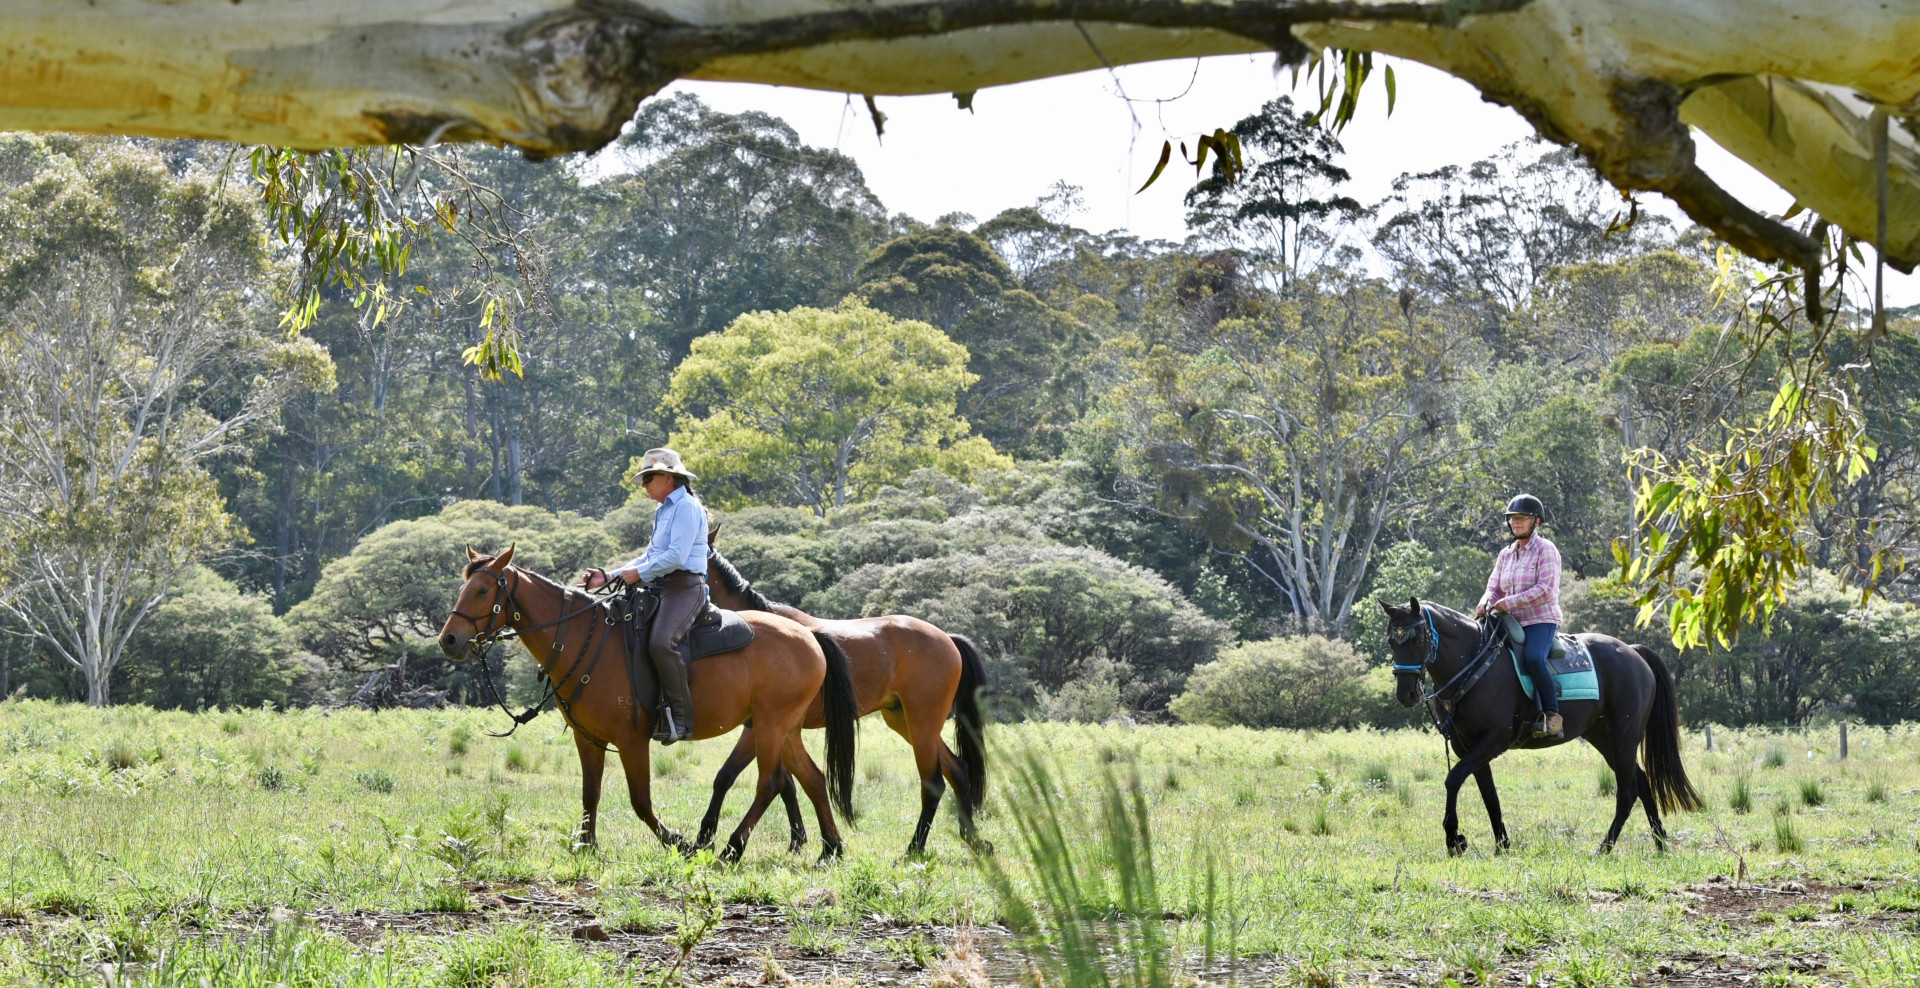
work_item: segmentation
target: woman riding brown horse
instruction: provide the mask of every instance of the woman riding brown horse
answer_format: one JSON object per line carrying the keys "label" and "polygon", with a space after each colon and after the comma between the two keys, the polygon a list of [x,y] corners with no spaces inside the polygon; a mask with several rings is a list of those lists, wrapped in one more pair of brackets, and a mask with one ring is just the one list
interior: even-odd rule
{"label": "woman riding brown horse", "polygon": [[[888,725],[912,746],[921,783],[922,810],[907,852],[921,856],[947,781],[955,787],[962,839],[973,845],[978,839],[973,817],[984,796],[985,764],[979,691],[985,684],[984,664],[974,644],[961,636],[951,636],[923,620],[899,615],[851,620],[825,620],[769,599],[755,589],[710,543],[710,592],[716,605],[734,610],[770,612],[792,620],[840,646],[846,654],[860,716],[879,710]],[[704,846],[714,835],[726,793],[752,756],[758,724],[744,732],[718,774],[696,846]],[[806,834],[789,783],[782,779],[794,849],[804,844]],[[815,729],[826,724],[826,705],[818,699],[808,709],[804,726]],[[958,725],[959,756],[946,744],[941,732],[950,712]]]}
{"label": "woman riding brown horse", "polygon": [[[513,548],[489,558],[469,548],[464,584],[439,640],[449,659],[465,659],[475,638],[485,643],[511,627],[555,688],[559,708],[573,729],[583,772],[581,842],[594,843],[606,748],[618,748],[635,814],[664,844],[686,850],[683,840],[655,817],[650,801],[649,720],[644,704],[637,710],[624,659],[624,641],[608,627],[611,613],[604,602],[512,565]],[[755,799],[725,848],[722,858],[738,859],[751,832],[778,790],[780,768],[799,781],[814,805],[822,833],[822,859],[838,856],[842,846],[828,796],[850,815],[855,713],[845,656],[834,643],[789,620],[772,614],[746,613],[755,637],[746,648],[702,658],[691,667],[695,739],[715,737],[751,720],[759,778]],[[823,707],[829,772],[824,775],[801,744],[801,724],[811,704]]]}

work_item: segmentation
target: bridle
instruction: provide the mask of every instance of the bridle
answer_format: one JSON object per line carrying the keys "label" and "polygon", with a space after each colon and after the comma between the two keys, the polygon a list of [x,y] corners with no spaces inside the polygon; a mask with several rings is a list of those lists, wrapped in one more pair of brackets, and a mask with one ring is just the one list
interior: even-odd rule
{"label": "bridle", "polygon": [[[1430,691],[1422,689],[1422,699],[1435,726],[1442,737],[1450,741],[1459,701],[1477,684],[1492,667],[1499,650],[1498,639],[1483,628],[1476,655],[1449,680]],[[1424,655],[1419,663],[1401,663],[1396,655],[1392,668],[1396,674],[1424,675],[1439,656],[1439,637],[1431,609],[1422,603],[1421,608],[1426,630]],[[1403,644],[1411,637],[1413,626],[1389,628],[1389,637],[1396,645]]]}
{"label": "bridle", "polygon": [[[502,641],[524,639],[526,635],[558,626],[551,652],[556,666],[565,648],[565,627],[572,619],[595,609],[606,609],[606,626],[616,624],[606,600],[612,593],[596,597],[590,594],[587,605],[541,624],[525,628],[516,627],[524,618],[516,593],[521,577],[511,564],[499,572],[483,568],[495,581],[496,596],[489,612],[474,616],[456,609],[450,614],[468,621],[475,631],[467,646],[468,656],[477,658],[483,682],[495,703],[514,722],[507,732],[485,732],[494,737],[509,737],[520,727],[535,718],[552,699],[570,726],[579,731],[569,711],[587,685],[599,660],[599,652],[592,647],[601,622],[590,622],[585,642],[567,672],[557,679],[542,667],[543,696],[519,715],[512,712],[492,679],[489,660],[491,648]],[[565,697],[559,696],[558,682],[571,680],[590,654],[593,659]],[[607,746],[582,731],[582,735],[603,749]],[[562,587],[563,602],[570,589]],[[482,630],[480,622],[484,619],[489,624]],[[506,576],[513,573],[511,584]]]}

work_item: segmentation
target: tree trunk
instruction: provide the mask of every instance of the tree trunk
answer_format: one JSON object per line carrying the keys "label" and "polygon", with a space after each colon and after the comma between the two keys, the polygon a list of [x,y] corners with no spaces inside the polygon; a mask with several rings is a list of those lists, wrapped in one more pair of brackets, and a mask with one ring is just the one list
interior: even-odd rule
{"label": "tree trunk", "polygon": [[[515,145],[540,158],[610,143],[641,100],[678,77],[751,82],[870,94],[957,92],[1141,61],[1272,50],[1293,66],[1325,47],[1374,51],[1417,60],[1467,79],[1489,100],[1514,107],[1549,139],[1574,145],[1620,188],[1662,192],[1733,244],[1761,259],[1814,264],[1818,250],[1808,237],[1736,201],[1696,168],[1689,126],[1699,127],[1861,242],[1876,242],[1870,127],[1871,100],[1914,124],[1920,83],[1920,0],[1832,0],[1816,12],[1786,0],[1417,0],[1395,3],[1326,0],[880,0],[854,5],[782,0],[745,4],[582,4],[574,0],[333,0],[329,2],[196,0],[12,0],[0,8],[1,129],[75,130],[312,147],[477,140]],[[1905,127],[1892,128],[1888,256],[1904,271],[1920,261],[1920,147]]]}
{"label": "tree trunk", "polygon": [[521,463],[521,445],[516,423],[509,422],[509,426],[507,450],[510,497],[509,503],[515,506],[523,505],[523,479]]}

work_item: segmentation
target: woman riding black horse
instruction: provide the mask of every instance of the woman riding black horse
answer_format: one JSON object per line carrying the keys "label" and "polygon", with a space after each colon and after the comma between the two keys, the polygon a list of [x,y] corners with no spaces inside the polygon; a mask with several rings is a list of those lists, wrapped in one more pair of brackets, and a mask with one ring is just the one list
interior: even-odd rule
{"label": "woman riding black horse", "polygon": [[[1498,849],[1511,847],[1489,763],[1510,748],[1544,748],[1582,737],[1598,750],[1616,775],[1616,811],[1600,851],[1611,851],[1637,798],[1643,805],[1656,842],[1664,850],[1667,840],[1660,813],[1701,808],[1701,798],[1687,777],[1679,752],[1679,720],[1672,678],[1652,649],[1595,633],[1575,636],[1588,649],[1599,688],[1597,700],[1568,700],[1561,704],[1562,737],[1534,735],[1535,703],[1528,696],[1493,619],[1483,621],[1416,597],[1404,605],[1379,602],[1387,617],[1399,702],[1408,708],[1424,701],[1432,704],[1436,724],[1459,760],[1446,777],[1447,803],[1443,826],[1449,854],[1463,853],[1468,845],[1458,826],[1458,792],[1468,775],[1477,780]],[[1644,753],[1645,769],[1637,764],[1636,748]],[[1428,675],[1436,686],[1430,693],[1423,686]]]}
{"label": "woman riding black horse", "polygon": [[1524,493],[1511,498],[1505,509],[1507,527],[1515,539],[1499,553],[1484,593],[1474,611],[1476,619],[1494,611],[1512,616],[1525,632],[1522,664],[1533,685],[1542,715],[1532,730],[1535,737],[1565,738],[1556,689],[1546,660],[1562,622],[1558,591],[1561,560],[1556,546],[1537,530],[1544,521],[1544,507],[1536,497]]}

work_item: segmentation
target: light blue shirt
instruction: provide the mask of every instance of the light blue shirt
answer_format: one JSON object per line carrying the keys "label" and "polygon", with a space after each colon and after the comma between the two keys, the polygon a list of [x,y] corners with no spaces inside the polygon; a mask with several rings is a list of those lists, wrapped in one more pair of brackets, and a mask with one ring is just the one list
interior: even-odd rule
{"label": "light blue shirt", "polygon": [[708,520],[703,505],[683,487],[676,487],[656,509],[652,536],[646,550],[621,569],[637,569],[640,579],[650,582],[677,571],[684,570],[703,575],[707,572],[708,546],[707,542]]}

